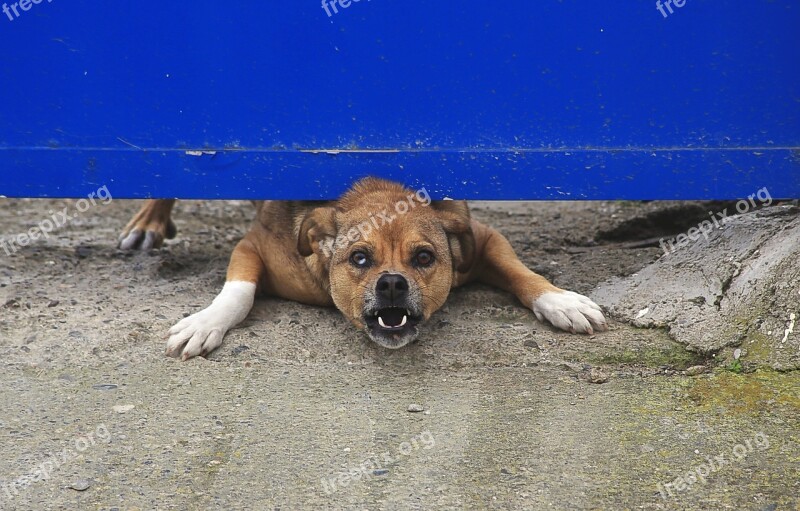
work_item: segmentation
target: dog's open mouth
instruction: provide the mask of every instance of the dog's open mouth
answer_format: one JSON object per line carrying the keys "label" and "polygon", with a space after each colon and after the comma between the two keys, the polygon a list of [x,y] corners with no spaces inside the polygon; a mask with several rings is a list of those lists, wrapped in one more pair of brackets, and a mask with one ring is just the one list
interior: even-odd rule
{"label": "dog's open mouth", "polygon": [[422,317],[407,309],[399,307],[385,307],[365,314],[365,321],[368,333],[374,341],[388,348],[399,348],[416,338],[417,332],[416,326],[421,322]]}

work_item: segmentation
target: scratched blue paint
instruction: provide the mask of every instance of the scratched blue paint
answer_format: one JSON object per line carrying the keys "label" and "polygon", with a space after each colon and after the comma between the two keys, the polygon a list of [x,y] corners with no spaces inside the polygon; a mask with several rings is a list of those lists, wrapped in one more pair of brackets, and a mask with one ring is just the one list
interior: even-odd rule
{"label": "scratched blue paint", "polygon": [[741,198],[767,185],[773,197],[800,197],[800,4],[793,0],[721,1],[691,0],[665,18],[651,1],[616,6],[607,2],[510,0],[496,5],[480,1],[362,0],[329,17],[318,0],[225,3],[200,1],[113,3],[82,3],[53,0],[11,17],[0,13],[0,196],[78,197],[107,184],[115,197],[249,198],[332,198],[362,175],[381,175],[429,189],[436,197],[496,199],[666,199]]}

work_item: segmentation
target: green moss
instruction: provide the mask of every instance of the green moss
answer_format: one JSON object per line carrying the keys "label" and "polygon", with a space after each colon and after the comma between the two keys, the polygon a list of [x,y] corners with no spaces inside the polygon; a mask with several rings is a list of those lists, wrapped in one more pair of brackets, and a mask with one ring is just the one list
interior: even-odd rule
{"label": "green moss", "polygon": [[639,349],[629,349],[597,354],[598,353],[587,353],[585,359],[590,363],[612,365],[643,365],[649,367],[669,366],[678,370],[703,363],[703,358],[699,354],[686,350],[684,346],[678,343],[671,342],[667,345],[659,347],[651,347]]}
{"label": "green moss", "polygon": [[702,409],[724,408],[729,412],[752,414],[773,413],[779,408],[788,408],[800,413],[800,374],[796,372],[792,373],[781,373],[774,371],[762,370],[751,374],[738,374],[728,371],[721,371],[708,378],[693,379],[688,390],[688,397],[696,406]]}

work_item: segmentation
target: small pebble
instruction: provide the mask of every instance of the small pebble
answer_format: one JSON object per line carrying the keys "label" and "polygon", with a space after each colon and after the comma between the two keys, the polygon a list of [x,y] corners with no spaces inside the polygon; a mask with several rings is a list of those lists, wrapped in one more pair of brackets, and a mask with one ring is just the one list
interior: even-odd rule
{"label": "small pebble", "polygon": [[389,471],[388,469],[375,469],[377,470],[373,470],[373,475],[378,476],[386,475],[390,472]]}
{"label": "small pebble", "polygon": [[94,384],[96,385],[92,385],[92,388],[96,390],[114,390],[118,388],[118,386],[114,384]]}
{"label": "small pebble", "polygon": [[249,346],[245,345],[238,345],[240,346],[236,346],[232,351],[233,356],[234,355],[238,355],[245,351],[250,350]]}
{"label": "small pebble", "polygon": [[588,380],[591,383],[600,384],[608,382],[609,378],[607,374],[606,374],[601,370],[597,368],[592,368],[589,373]]}
{"label": "small pebble", "polygon": [[410,412],[414,413],[423,412],[425,408],[421,405],[412,403],[408,406],[407,411]]}
{"label": "small pebble", "polygon": [[705,372],[706,368],[705,366],[701,365],[696,365],[698,366],[693,366],[688,368],[685,372],[687,376],[694,376],[699,375]]}
{"label": "small pebble", "polygon": [[89,481],[85,479],[81,479],[72,483],[69,487],[71,489],[78,491],[84,491],[88,489],[91,485]]}
{"label": "small pebble", "polygon": [[127,404],[129,405],[116,405],[112,407],[113,411],[117,412],[118,413],[125,413],[135,408],[135,405],[131,404]]}

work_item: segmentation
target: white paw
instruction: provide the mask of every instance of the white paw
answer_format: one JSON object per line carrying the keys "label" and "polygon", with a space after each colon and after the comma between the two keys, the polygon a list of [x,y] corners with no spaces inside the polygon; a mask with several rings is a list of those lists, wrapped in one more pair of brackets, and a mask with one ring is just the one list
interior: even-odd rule
{"label": "white paw", "polygon": [[212,306],[195,314],[185,318],[175,325],[169,330],[169,339],[167,343],[166,354],[175,357],[180,356],[184,360],[197,356],[205,356],[222,344],[223,337],[229,328],[226,322]]}
{"label": "white paw", "polygon": [[596,331],[603,331],[607,329],[607,323],[599,306],[587,297],[571,291],[546,292],[533,302],[532,309],[539,321],[547,320],[557,328],[574,333],[583,333],[592,334]]}
{"label": "white paw", "polygon": [[252,307],[256,286],[252,282],[226,282],[222,290],[209,307],[180,321],[170,329],[166,350],[167,356],[180,357],[184,360],[197,356],[205,356],[221,345],[224,336],[228,330],[239,323],[245,318]]}

